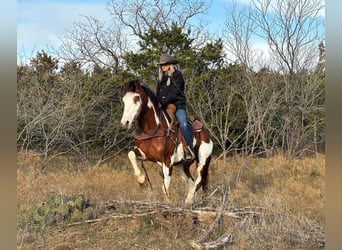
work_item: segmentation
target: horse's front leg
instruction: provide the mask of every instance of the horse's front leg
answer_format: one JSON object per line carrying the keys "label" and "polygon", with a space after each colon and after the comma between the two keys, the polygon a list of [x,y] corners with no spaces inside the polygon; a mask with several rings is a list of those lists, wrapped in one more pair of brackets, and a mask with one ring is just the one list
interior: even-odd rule
{"label": "horse's front leg", "polygon": [[133,150],[128,153],[128,156],[130,160],[134,170],[134,174],[137,178],[138,182],[142,188],[147,186],[146,178],[144,174],[142,172],[140,168],[137,163],[137,158],[136,154]]}

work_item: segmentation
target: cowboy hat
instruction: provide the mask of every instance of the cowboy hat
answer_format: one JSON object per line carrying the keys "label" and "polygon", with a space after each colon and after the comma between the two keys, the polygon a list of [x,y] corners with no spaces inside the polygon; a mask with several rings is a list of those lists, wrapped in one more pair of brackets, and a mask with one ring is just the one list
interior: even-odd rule
{"label": "cowboy hat", "polygon": [[160,62],[158,63],[159,65],[170,64],[178,64],[178,61],[174,59],[168,54],[162,54],[160,57]]}

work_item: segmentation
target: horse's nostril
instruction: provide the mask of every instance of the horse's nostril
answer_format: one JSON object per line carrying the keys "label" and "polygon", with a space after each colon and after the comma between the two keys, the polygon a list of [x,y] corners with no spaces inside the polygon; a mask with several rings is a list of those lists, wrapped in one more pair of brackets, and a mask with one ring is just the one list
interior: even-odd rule
{"label": "horse's nostril", "polygon": [[128,123],[128,121],[123,121],[122,119],[121,123],[122,127],[126,127]]}
{"label": "horse's nostril", "polygon": [[128,129],[131,123],[130,120],[126,118],[122,118],[120,124],[121,122],[121,125],[123,128],[127,128],[128,126]]}

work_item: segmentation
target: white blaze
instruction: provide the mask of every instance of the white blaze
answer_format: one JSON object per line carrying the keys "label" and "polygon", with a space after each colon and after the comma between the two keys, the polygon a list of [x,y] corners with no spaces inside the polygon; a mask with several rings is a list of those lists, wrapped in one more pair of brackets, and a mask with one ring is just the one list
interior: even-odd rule
{"label": "white blaze", "polygon": [[128,123],[128,128],[131,128],[133,122],[140,110],[141,106],[141,99],[139,94],[131,92],[127,92],[123,98],[122,97],[124,104],[124,109],[121,121],[121,124],[124,128]]}

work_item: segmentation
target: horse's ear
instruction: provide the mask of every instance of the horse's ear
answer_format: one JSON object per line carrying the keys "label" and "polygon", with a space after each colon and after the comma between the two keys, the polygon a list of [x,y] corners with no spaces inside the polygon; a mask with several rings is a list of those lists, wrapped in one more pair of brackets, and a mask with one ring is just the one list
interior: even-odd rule
{"label": "horse's ear", "polygon": [[125,83],[123,87],[123,93],[125,93],[129,91],[135,92],[135,83],[132,79],[131,81]]}
{"label": "horse's ear", "polygon": [[135,81],[135,85],[136,89],[140,89],[141,87],[140,81],[137,79]]}

